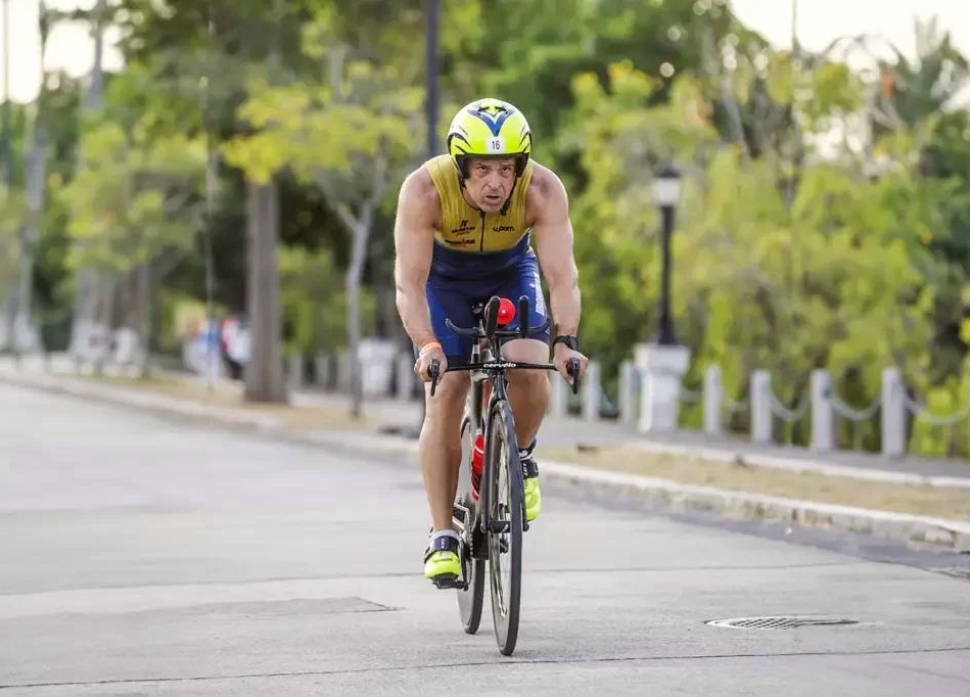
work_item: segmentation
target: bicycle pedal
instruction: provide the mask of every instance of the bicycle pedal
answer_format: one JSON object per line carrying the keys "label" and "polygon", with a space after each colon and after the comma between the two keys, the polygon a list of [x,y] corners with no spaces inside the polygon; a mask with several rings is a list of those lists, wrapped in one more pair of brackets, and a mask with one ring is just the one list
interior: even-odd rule
{"label": "bicycle pedal", "polygon": [[432,581],[438,589],[458,589],[461,584],[458,576],[454,574],[443,574],[432,579]]}

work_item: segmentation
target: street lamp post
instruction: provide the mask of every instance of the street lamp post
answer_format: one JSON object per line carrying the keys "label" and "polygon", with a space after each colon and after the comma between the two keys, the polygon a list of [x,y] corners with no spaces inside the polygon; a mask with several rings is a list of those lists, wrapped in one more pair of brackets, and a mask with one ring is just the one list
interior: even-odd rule
{"label": "street lamp post", "polygon": [[653,185],[654,200],[661,213],[661,246],[662,256],[660,313],[657,343],[664,346],[677,345],[671,308],[671,241],[675,218],[675,211],[680,199],[681,189],[680,172],[668,161],[657,171]]}
{"label": "street lamp post", "polygon": [[642,380],[640,412],[637,429],[641,432],[669,432],[677,430],[682,378],[689,366],[690,354],[688,347],[678,344],[674,330],[671,306],[671,240],[674,228],[675,212],[681,196],[681,173],[668,161],[656,171],[653,183],[654,202],[661,214],[661,249],[662,253],[660,315],[656,341],[638,344],[635,348],[634,361]]}
{"label": "street lamp post", "polygon": [[426,24],[426,99],[427,155],[429,159],[438,154],[437,132],[438,106],[438,41],[439,5],[438,0],[427,0],[426,14],[425,18]]}
{"label": "street lamp post", "polygon": [[[439,0],[426,0],[425,7],[425,112],[426,130],[426,156],[429,160],[438,154],[438,141],[437,132],[439,109],[439,78],[438,73],[439,51],[439,31],[440,9]],[[425,418],[426,408],[424,390],[422,385],[420,396],[420,411],[416,434],[420,433]],[[411,351],[411,342],[405,337],[405,350]]]}

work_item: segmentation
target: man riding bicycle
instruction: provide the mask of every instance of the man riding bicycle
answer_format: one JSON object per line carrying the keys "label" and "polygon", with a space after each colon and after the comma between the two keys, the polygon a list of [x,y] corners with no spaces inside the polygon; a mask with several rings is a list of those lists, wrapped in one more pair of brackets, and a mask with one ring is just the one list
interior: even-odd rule
{"label": "man riding bicycle", "polygon": [[[460,574],[458,534],[452,529],[452,515],[462,454],[459,429],[469,385],[466,373],[445,373],[447,366],[468,363],[472,339],[447,329],[446,318],[459,326],[474,326],[473,305],[496,295],[516,300],[523,295],[529,297],[530,327],[541,328],[548,318],[539,278],[539,267],[547,284],[554,331],[552,346],[554,366],[568,380],[569,359],[579,358],[581,377],[588,360],[576,350],[581,301],[566,190],[557,174],[531,159],[532,135],[527,120],[515,106],[497,99],[482,99],[464,106],[454,117],[447,136],[447,154],[431,158],[406,178],[400,190],[395,225],[395,272],[397,309],[417,352],[414,372],[428,384],[432,360],[440,363],[440,379],[433,400],[426,389],[426,413],[419,440],[419,455],[433,526],[423,574],[428,578]],[[510,372],[508,394],[514,417],[525,486],[526,520],[535,520],[541,508],[537,466],[532,451],[549,402],[550,382],[544,370],[519,370]],[[503,356],[509,361],[540,363],[549,360],[549,328],[503,344]]]}

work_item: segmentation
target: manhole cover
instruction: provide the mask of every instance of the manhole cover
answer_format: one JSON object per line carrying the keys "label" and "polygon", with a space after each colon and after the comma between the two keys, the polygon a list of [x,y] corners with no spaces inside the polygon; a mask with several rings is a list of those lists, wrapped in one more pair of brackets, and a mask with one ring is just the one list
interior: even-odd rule
{"label": "manhole cover", "polygon": [[746,629],[793,629],[805,626],[821,626],[858,624],[857,620],[839,618],[771,616],[773,617],[756,617],[710,620],[705,623],[713,626]]}

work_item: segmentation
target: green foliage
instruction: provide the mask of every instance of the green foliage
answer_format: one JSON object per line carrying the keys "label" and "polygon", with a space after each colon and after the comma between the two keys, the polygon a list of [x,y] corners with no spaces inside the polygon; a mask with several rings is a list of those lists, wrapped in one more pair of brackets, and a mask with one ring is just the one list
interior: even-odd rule
{"label": "green foliage", "polygon": [[137,125],[132,134],[117,124],[108,122],[87,132],[82,139],[80,153],[84,165],[63,192],[63,200],[71,214],[68,232],[77,244],[72,249],[69,261],[75,267],[84,265],[124,274],[170,248],[187,249],[192,244],[201,211],[198,200],[201,191],[206,151],[201,143],[179,135],[149,141],[146,130]]}
{"label": "green foliage", "polygon": [[[659,162],[672,157],[686,176],[674,240],[674,297],[677,332],[694,356],[688,383],[695,388],[706,365],[718,363],[730,398],[746,399],[750,370],[769,369],[778,398],[791,407],[802,400],[812,368],[831,369],[839,397],[861,409],[878,395],[882,367],[901,367],[916,399],[941,416],[967,403],[970,281],[970,116],[951,106],[970,78],[967,60],[935,24],[918,25],[918,58],[883,67],[888,81],[868,83],[837,54],[776,51],[736,20],[725,0],[674,2],[631,0],[465,0],[441,4],[439,135],[458,106],[485,93],[513,101],[527,113],[535,134],[536,158],[560,173],[569,190],[583,294],[583,344],[611,376],[637,342],[650,340],[656,331],[659,282],[659,221],[651,196],[652,171]],[[39,256],[42,305],[70,312],[74,271],[81,262],[122,274],[149,260],[179,259],[155,303],[163,325],[174,327],[177,308],[204,295],[201,231],[214,242],[217,300],[239,310],[245,296],[244,179],[266,182],[273,175],[280,187],[282,214],[280,269],[288,350],[309,353],[341,346],[347,331],[346,277],[351,259],[370,261],[362,303],[365,328],[375,326],[376,292],[387,288],[394,193],[402,176],[425,157],[423,0],[189,1],[119,0],[111,5],[127,67],[109,78],[104,110],[80,117],[81,83],[64,75],[50,76],[45,101],[50,121],[49,182]],[[915,420],[910,444],[916,452],[967,454],[968,424],[948,429]],[[0,199],[0,281],[15,271],[22,197]],[[212,216],[202,216],[203,172],[207,136],[222,156]],[[21,190],[32,107],[14,109],[15,192]],[[878,448],[877,428],[871,422],[855,434],[840,426],[841,444]],[[805,440],[805,419],[792,436]]]}
{"label": "green foliage", "polygon": [[20,251],[19,236],[26,212],[26,205],[22,195],[19,191],[0,185],[0,288],[12,278],[19,267],[19,257]]}
{"label": "green foliage", "polygon": [[[280,251],[279,264],[284,324],[287,329],[286,352],[311,356],[319,353],[345,347],[347,342],[346,308],[347,300],[343,275],[328,251],[310,252],[297,248],[285,248]],[[362,324],[368,327],[373,325],[375,313],[375,300],[372,293],[366,291],[361,298]]]}

